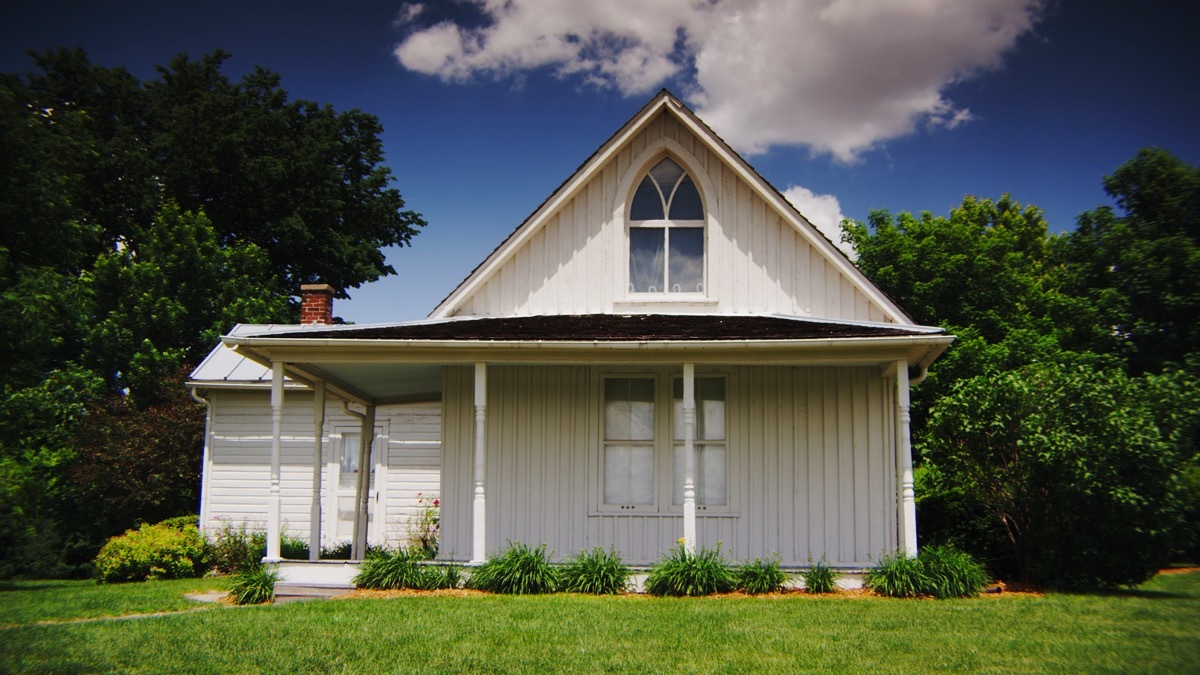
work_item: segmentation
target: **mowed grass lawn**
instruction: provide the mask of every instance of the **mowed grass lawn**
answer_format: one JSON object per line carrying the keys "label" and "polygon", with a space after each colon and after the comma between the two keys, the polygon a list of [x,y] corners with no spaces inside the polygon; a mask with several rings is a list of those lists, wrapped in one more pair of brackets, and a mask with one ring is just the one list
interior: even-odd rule
{"label": "mowed grass lawn", "polygon": [[[0,672],[270,672],[329,671],[364,672],[455,671],[808,671],[1047,670],[1196,672],[1200,659],[1200,572],[1157,577],[1139,589],[1109,594],[986,597],[951,601],[802,596],[663,599],[637,596],[602,598],[564,594],[538,597],[481,596],[459,597],[428,596],[320,601],[253,607],[210,605],[208,609],[140,619],[34,623],[110,613],[96,607],[126,606],[135,611],[175,610],[192,606],[177,597],[184,591],[215,587],[212,581],[100,586],[84,582],[29,582],[0,586]],[[91,595],[143,596],[138,602],[99,601]]]}

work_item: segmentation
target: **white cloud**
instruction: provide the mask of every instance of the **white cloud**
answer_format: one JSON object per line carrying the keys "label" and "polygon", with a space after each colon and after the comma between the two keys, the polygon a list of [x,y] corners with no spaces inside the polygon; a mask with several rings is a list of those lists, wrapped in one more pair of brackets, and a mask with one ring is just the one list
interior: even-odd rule
{"label": "white cloud", "polygon": [[460,0],[477,6],[489,22],[481,27],[463,27],[447,21],[423,27],[421,5],[408,6],[397,23],[406,34],[394,53],[404,67],[452,81],[520,76],[524,70],[547,67],[557,74],[637,96],[673,79],[707,123],[740,151],[755,153],[776,145],[802,145],[849,163],[881,142],[911,133],[920,126],[953,128],[973,119],[969,110],[957,106],[943,94],[950,85],[1001,65],[1001,58],[1035,24],[1044,0],[684,0],[579,2],[575,0]]}
{"label": "white cloud", "polygon": [[793,185],[783,190],[783,195],[828,239],[836,245],[852,259],[857,259],[857,254],[852,245],[841,240],[841,223],[845,218],[841,210],[840,203],[836,196],[829,194],[817,194],[807,188],[797,185]]}

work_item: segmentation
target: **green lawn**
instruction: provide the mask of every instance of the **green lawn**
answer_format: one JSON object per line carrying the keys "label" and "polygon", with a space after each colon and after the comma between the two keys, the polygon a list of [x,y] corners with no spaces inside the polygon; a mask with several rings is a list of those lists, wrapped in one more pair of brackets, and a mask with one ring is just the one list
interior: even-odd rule
{"label": "green lawn", "polygon": [[[1149,671],[1190,672],[1200,663],[1200,573],[1158,577],[1137,590],[1113,594],[986,598],[949,601],[908,601],[871,598],[810,598],[806,597],[675,599],[639,597],[599,598],[569,595],[534,597],[420,597],[325,601],[245,608],[223,607],[138,620],[22,625],[0,629],[0,671],[246,672],[315,671],[386,672],[433,671],[667,671],[826,670],[861,671],[994,670]],[[48,585],[46,589],[0,591],[6,617],[11,595],[69,593],[69,586]],[[118,593],[150,585],[98,587]],[[61,595],[45,605],[67,604]]]}

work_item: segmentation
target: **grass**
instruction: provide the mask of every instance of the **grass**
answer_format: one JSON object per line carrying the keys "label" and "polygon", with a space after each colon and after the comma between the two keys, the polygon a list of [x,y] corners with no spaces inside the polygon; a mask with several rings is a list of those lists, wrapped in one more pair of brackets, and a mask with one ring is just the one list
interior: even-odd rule
{"label": "grass", "polygon": [[97,585],[94,581],[72,581],[50,580],[0,582],[0,626],[37,622],[93,618],[196,608],[197,603],[184,597],[186,593],[228,589],[228,581],[224,579],[184,579]]}
{"label": "grass", "polygon": [[[306,602],[275,606],[233,607],[133,621],[19,626],[0,630],[0,671],[244,672],[279,671],[657,671],[981,671],[1191,671],[1200,660],[1200,573],[1161,576],[1133,591],[1092,595],[1007,596],[934,601],[795,594],[768,597],[670,598],[577,595],[440,597],[427,596]],[[55,588],[25,592],[59,593]]]}

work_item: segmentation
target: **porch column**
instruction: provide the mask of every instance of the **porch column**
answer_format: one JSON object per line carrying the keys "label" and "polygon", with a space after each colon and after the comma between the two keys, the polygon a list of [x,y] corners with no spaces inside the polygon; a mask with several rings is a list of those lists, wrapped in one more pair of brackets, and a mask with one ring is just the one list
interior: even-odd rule
{"label": "porch column", "polygon": [[373,464],[372,455],[376,409],[375,404],[366,404],[365,413],[361,418],[359,462],[355,499],[356,509],[353,530],[352,558],[357,559],[365,559],[368,543],[369,505],[370,482]]}
{"label": "porch column", "polygon": [[695,552],[697,535],[696,524],[695,453],[694,443],[696,422],[696,414],[694,388],[694,363],[683,363],[683,397],[684,465],[683,499],[684,547],[690,552]]}
{"label": "porch column", "polygon": [[898,507],[899,521],[900,549],[910,556],[915,556],[918,552],[916,530],[915,495],[912,462],[912,453],[910,433],[910,387],[908,373],[908,363],[902,360],[896,362],[898,439],[897,448],[897,473],[899,482]]}
{"label": "porch column", "polygon": [[270,479],[267,526],[267,548],[264,563],[275,563],[281,561],[281,497],[280,486],[281,464],[281,445],[283,410],[283,398],[284,362],[273,361],[271,390],[272,432],[270,459]]}
{"label": "porch column", "polygon": [[315,561],[319,559],[321,548],[321,516],[322,512],[321,495],[322,452],[323,432],[325,418],[326,390],[325,381],[317,381],[314,387],[314,403],[313,414],[314,436],[314,449],[312,479],[312,501],[310,516],[309,561]]}
{"label": "porch column", "polygon": [[487,396],[487,364],[480,362],[475,364],[474,395],[475,425],[474,452],[474,476],[471,563],[483,563],[486,559],[486,512],[485,501],[486,459],[486,418]]}

